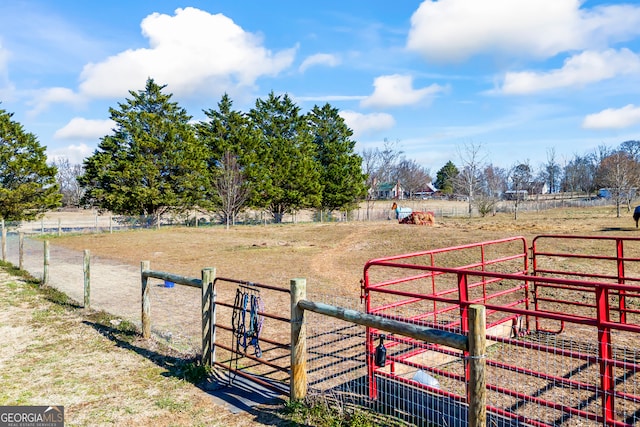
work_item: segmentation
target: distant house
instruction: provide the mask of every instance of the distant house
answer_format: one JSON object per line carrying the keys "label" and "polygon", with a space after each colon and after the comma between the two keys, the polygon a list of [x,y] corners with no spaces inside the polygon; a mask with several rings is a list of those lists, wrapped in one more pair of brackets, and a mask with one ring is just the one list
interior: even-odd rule
{"label": "distant house", "polygon": [[532,181],[534,182],[529,183],[528,188],[529,193],[533,195],[534,194],[545,194],[549,193],[549,189],[547,183],[543,181]]}
{"label": "distant house", "polygon": [[404,191],[402,187],[399,182],[393,183],[386,182],[388,183],[382,183],[377,185],[375,191],[375,199],[404,199]]}
{"label": "distant house", "polygon": [[418,191],[414,192],[413,196],[417,198],[421,198],[424,199],[428,198],[433,197],[439,194],[439,190],[431,183],[428,183],[425,189]]}
{"label": "distant house", "polygon": [[503,196],[505,200],[527,200],[529,195],[528,191],[526,190],[517,190],[519,191],[512,190],[508,190],[503,193]]}
{"label": "distant house", "polygon": [[525,185],[523,189],[517,191],[513,190],[508,190],[503,193],[503,198],[507,200],[515,200],[516,198],[519,200],[526,200],[535,195],[545,194],[548,193],[548,186],[546,182],[542,181],[532,181]]}

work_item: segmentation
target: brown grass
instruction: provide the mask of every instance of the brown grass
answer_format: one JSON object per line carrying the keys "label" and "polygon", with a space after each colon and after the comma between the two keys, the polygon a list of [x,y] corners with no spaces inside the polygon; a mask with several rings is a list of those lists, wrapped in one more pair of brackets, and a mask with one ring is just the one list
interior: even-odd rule
{"label": "brown grass", "polygon": [[[286,287],[292,277],[307,278],[310,293],[358,297],[364,263],[368,260],[379,257],[514,236],[524,236],[530,244],[534,236],[545,234],[639,236],[630,213],[616,219],[614,207],[581,209],[561,209],[539,212],[521,212],[516,222],[510,213],[484,218],[437,218],[435,227],[401,225],[394,221],[331,223],[310,223],[255,226],[240,226],[227,230],[221,227],[184,228],[178,227],[107,234],[86,234],[53,238],[51,243],[80,251],[89,249],[92,255],[108,258],[138,266],[141,260],[149,260],[153,269],[199,278],[202,267],[216,267],[218,276],[247,280]],[[237,425],[241,419],[218,411],[192,386],[171,378],[158,379],[164,371],[148,360],[130,355],[106,339],[103,353],[71,356],[96,364],[95,378],[87,373],[77,377],[69,373],[79,368],[61,362],[53,366],[61,371],[59,382],[71,384],[63,391],[52,391],[37,401],[43,404],[56,403],[46,399],[66,394],[77,400],[69,410],[79,412],[78,424],[91,424],[90,417],[100,413],[102,424],[117,419],[119,424],[144,425],[159,424],[189,425],[189,417],[204,425],[209,418],[220,425]],[[55,330],[65,330],[70,349],[75,341],[103,339],[99,333],[81,329],[81,318],[77,313],[59,320],[56,316],[40,331],[34,331],[23,343],[40,343],[31,350],[43,354],[42,346],[48,345],[47,335]],[[5,392],[3,402],[34,402],[33,396],[21,396],[20,386]],[[135,371],[148,372],[149,383],[143,378],[137,378],[135,385],[127,384],[128,376]],[[25,384],[36,379],[24,372],[15,376],[15,380]],[[29,325],[29,319],[11,318],[13,326]],[[37,312],[42,302],[30,302],[27,309]],[[107,366],[119,366],[118,372],[109,373]],[[44,354],[44,358],[61,356]]]}
{"label": "brown grass", "polygon": [[98,312],[84,312],[55,290],[38,288],[38,284],[10,276],[4,268],[0,268],[0,335],[3,339],[3,350],[0,354],[1,377],[0,382],[0,405],[61,405],[65,407],[66,425],[83,426],[114,425],[123,426],[239,426],[279,425],[278,416],[266,407],[252,415],[244,413],[235,415],[213,404],[208,395],[184,379],[184,374],[179,368],[186,368],[185,361],[171,351],[151,341],[140,340],[131,325]]}
{"label": "brown grass", "polygon": [[511,214],[501,214],[485,218],[438,218],[435,227],[401,225],[394,221],[290,224],[259,226],[238,226],[227,230],[221,227],[193,228],[176,227],[153,230],[69,236],[54,239],[53,243],[77,250],[89,249],[93,255],[110,258],[138,266],[141,260],[149,260],[154,269],[198,278],[203,267],[216,267],[218,276],[229,277],[276,285],[288,286],[289,280],[296,277],[307,278],[309,288],[313,292],[348,295],[357,295],[365,261],[378,257],[514,236],[524,236],[530,242],[535,235],[546,234],[638,236],[640,232],[636,229],[630,214],[616,219],[614,208],[567,209],[520,213],[516,222]]}

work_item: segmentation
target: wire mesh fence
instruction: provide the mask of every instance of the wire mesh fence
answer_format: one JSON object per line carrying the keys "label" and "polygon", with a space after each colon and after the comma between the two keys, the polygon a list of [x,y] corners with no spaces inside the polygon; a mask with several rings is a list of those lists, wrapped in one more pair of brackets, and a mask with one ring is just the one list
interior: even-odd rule
{"label": "wire mesh fence", "polygon": [[[494,345],[489,348],[487,361],[488,407],[498,411],[513,414],[533,420],[541,425],[560,426],[587,426],[620,425],[631,426],[640,424],[640,402],[638,398],[639,382],[638,375],[640,356],[634,346],[625,341],[624,333],[616,334],[620,344],[610,345],[604,351],[612,356],[600,357],[597,336],[605,331],[578,325],[566,328],[562,334],[543,332],[534,332],[514,338],[494,338]],[[608,400],[615,397],[615,404],[609,420],[603,418]],[[603,382],[614,385],[610,391],[603,388]]]}
{"label": "wire mesh fence", "polygon": [[[518,312],[530,295],[531,282],[543,278],[511,277],[492,283],[493,273],[476,271],[469,274],[487,278],[469,291],[467,300],[483,299],[488,302],[489,344],[487,355],[488,425],[585,426],[640,426],[640,393],[638,336],[640,292],[616,283],[567,288],[547,286],[548,295],[541,292],[537,297],[572,302],[559,309],[548,303],[538,311]],[[346,411],[350,408],[368,408],[402,423],[442,426],[466,426],[466,355],[461,351],[389,335],[384,338],[388,362],[382,369],[373,368],[367,328],[308,312],[307,319],[309,393],[316,398],[336,405]],[[429,301],[411,296],[384,314],[423,326],[428,325],[457,333],[464,332],[460,305],[443,299],[460,300],[459,276],[443,273],[436,276],[446,289],[434,288],[431,277],[414,278],[398,283],[431,296]],[[200,290],[187,288],[167,288],[159,281],[153,288],[154,331],[168,340],[196,350],[200,347]],[[140,270],[95,256],[92,260],[92,306],[137,322],[140,317]],[[77,301],[83,301],[82,253],[52,246],[50,274],[51,283]],[[522,244],[506,242],[516,257],[505,257],[488,249],[483,251],[485,264],[495,258],[509,270],[526,271],[526,251],[520,252]],[[42,277],[43,241],[26,238],[24,268],[36,277]],[[359,300],[325,295],[310,295],[310,299],[363,312],[365,307]],[[18,266],[17,234],[8,233],[8,261]],[[625,301],[626,324],[617,315],[601,318],[615,312],[622,295]],[[627,241],[627,257],[639,259]],[[627,275],[635,271],[631,265],[626,266]],[[269,307],[278,307],[287,304],[274,302]],[[562,324],[560,316],[572,315]],[[379,301],[385,305],[393,303],[391,299]],[[381,273],[380,282],[391,278]],[[569,256],[558,261],[566,264]],[[465,250],[456,252],[457,259]],[[598,273],[588,270],[596,278]]]}
{"label": "wire mesh fence", "polygon": [[[218,213],[193,211],[182,212],[169,212],[158,216],[140,215],[133,216],[104,213],[89,209],[79,209],[63,212],[58,218],[46,217],[33,221],[3,222],[11,231],[21,231],[28,234],[101,233],[122,231],[136,229],[149,229],[170,226],[200,227],[223,226],[226,222]],[[395,220],[395,213],[391,208],[394,200],[373,200],[363,202],[356,208],[344,211],[302,210],[285,214],[282,219],[282,223],[313,222],[376,221]],[[588,207],[612,205],[612,200],[605,198],[578,197],[558,195],[554,198],[545,195],[518,201],[517,211],[527,212],[570,207]],[[466,200],[412,199],[396,200],[401,205],[415,211],[426,211],[433,212],[436,219],[469,216],[469,207]],[[273,217],[266,211],[247,209],[232,219],[232,224],[257,225],[265,225],[273,222]],[[506,200],[497,200],[494,206],[493,212],[503,212],[512,213],[515,209],[515,202]],[[477,207],[473,206],[471,215],[478,215]]]}
{"label": "wire mesh fence", "polygon": [[[307,361],[309,394],[314,401],[321,401],[345,411],[366,408],[384,418],[384,424],[432,426],[467,426],[467,406],[462,399],[445,390],[441,389],[436,378],[428,373],[408,364],[401,367],[392,362],[385,368],[387,372],[394,370],[395,376],[377,375],[371,383],[371,361],[373,356],[367,348],[366,327],[307,311],[305,320],[307,329]],[[361,312],[364,306],[357,300],[325,295],[313,295],[315,301]],[[387,357],[392,360],[396,354],[411,351],[409,347],[392,346],[389,340],[386,344]]]}
{"label": "wire mesh fence", "polygon": [[[152,333],[181,351],[195,354],[201,348],[200,313],[201,296],[199,290],[183,286],[169,287],[161,280],[150,279],[152,310]],[[125,263],[90,254],[90,304],[92,309],[105,311],[139,326],[141,322],[141,280],[140,269]],[[48,272],[49,285],[63,292],[80,305],[84,302],[84,285],[83,252],[71,250],[55,245],[50,245]],[[44,269],[44,245],[42,240],[26,236],[23,245],[23,269],[38,279],[43,279]],[[20,262],[18,233],[9,232],[6,239],[6,260],[18,267]]]}
{"label": "wire mesh fence", "polygon": [[[535,332],[514,335],[511,323],[488,331],[487,364],[486,372],[487,390],[487,426],[561,426],[566,427],[615,425],[624,426],[640,425],[639,375],[640,353],[637,348],[637,334],[621,331],[616,332],[607,350],[610,356],[601,358],[597,337],[606,331],[582,325],[567,326],[562,334]],[[364,407],[408,425],[442,426],[467,426],[465,356],[463,352],[406,339],[400,336],[384,336],[388,364],[372,373],[371,359],[367,362],[366,328],[344,321],[308,312],[307,323],[309,393],[318,401],[323,401],[343,408]],[[362,311],[362,305],[356,300],[319,295],[313,297],[329,304]],[[608,397],[615,397],[615,404],[609,421],[602,417]],[[610,391],[602,391],[603,375],[607,375],[614,388]],[[609,371],[602,367],[607,365],[613,368]]]}

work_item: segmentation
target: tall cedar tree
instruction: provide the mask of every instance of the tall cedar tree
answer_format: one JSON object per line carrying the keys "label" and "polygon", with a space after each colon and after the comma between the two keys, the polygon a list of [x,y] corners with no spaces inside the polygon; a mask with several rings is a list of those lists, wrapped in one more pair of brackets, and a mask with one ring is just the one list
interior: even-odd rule
{"label": "tall cedar tree", "polygon": [[436,181],[435,185],[443,194],[448,195],[453,195],[454,191],[454,186],[455,180],[459,174],[459,170],[452,161],[448,161],[436,174]]}
{"label": "tall cedar tree", "polygon": [[258,99],[254,107],[249,113],[252,124],[260,134],[255,149],[250,153],[251,157],[247,170],[253,190],[252,203],[255,207],[268,209],[277,224],[281,222],[284,214],[294,212],[300,209],[316,207],[320,206],[322,195],[319,167],[315,159],[313,139],[305,120],[305,116],[300,114],[300,109],[287,95],[277,96],[271,91],[266,100]]}
{"label": "tall cedar tree", "polygon": [[21,124],[12,120],[13,114],[0,108],[0,218],[7,221],[33,220],[46,211],[60,206],[62,196],[59,192],[59,187],[56,180],[57,167],[47,165],[46,160],[45,147],[41,146],[34,134],[25,132]]}
{"label": "tall cedar tree", "polygon": [[152,216],[154,221],[164,212],[169,209],[191,208],[201,202],[205,169],[204,156],[195,139],[195,135],[189,121],[191,117],[176,103],[170,101],[172,95],[163,93],[164,86],[157,85],[153,79],[148,79],[144,90],[136,92],[130,91],[131,98],[120,104],[118,109],[109,108],[110,117],[116,124],[112,134],[102,138],[96,151],[84,161],[85,172],[78,180],[86,190],[82,201],[117,214]]}
{"label": "tall cedar tree", "polygon": [[321,182],[323,186],[321,207],[329,211],[340,209],[347,210],[353,207],[358,201],[366,196],[365,176],[362,172],[362,158],[354,152],[355,141],[350,140],[353,133],[346,125],[343,118],[339,116],[337,108],[332,108],[328,103],[321,108],[316,105],[307,116],[316,149],[316,159],[321,168]]}
{"label": "tall cedar tree", "polygon": [[248,202],[250,187],[245,168],[247,160],[246,152],[251,152],[257,134],[249,125],[249,121],[246,115],[238,111],[232,110],[232,101],[226,93],[218,104],[218,110],[204,110],[208,120],[196,124],[196,133],[199,140],[206,150],[207,173],[209,182],[206,191],[208,203],[207,207],[219,212],[224,222],[229,226]]}

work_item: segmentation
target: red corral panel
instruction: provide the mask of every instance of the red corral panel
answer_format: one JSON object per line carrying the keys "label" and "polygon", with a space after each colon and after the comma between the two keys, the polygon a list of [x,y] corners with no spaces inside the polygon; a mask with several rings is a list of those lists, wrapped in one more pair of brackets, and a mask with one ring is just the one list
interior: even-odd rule
{"label": "red corral panel", "polygon": [[[487,351],[488,410],[517,424],[574,426],[590,425],[627,426],[640,424],[640,355],[637,350],[640,341],[640,238],[546,235],[535,238],[530,249],[522,236],[375,259],[365,265],[361,296],[369,313],[459,333],[467,333],[467,309],[470,304],[484,304],[487,309],[487,338],[491,344]],[[384,336],[387,357],[384,366],[375,366],[375,349],[382,334],[370,327],[367,331],[367,357],[370,397],[376,399],[385,391],[378,386],[391,378],[403,384],[410,384],[433,395],[466,397],[467,372],[465,360],[468,355],[457,350],[396,336]]]}

